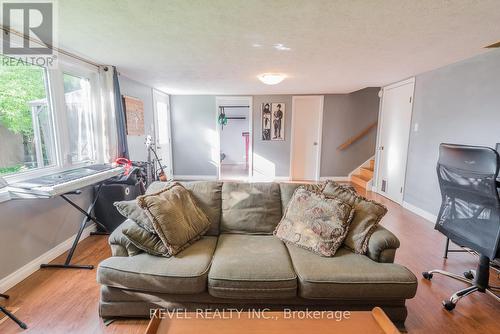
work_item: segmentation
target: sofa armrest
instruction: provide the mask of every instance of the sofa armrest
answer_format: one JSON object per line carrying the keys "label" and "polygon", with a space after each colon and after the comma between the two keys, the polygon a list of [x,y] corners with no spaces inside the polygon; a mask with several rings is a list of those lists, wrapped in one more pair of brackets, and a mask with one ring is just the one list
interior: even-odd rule
{"label": "sofa armrest", "polygon": [[141,250],[131,243],[129,239],[123,234],[122,230],[129,227],[133,224],[136,224],[133,220],[127,219],[112,232],[109,237],[108,242],[111,248],[112,256],[119,256],[124,257],[133,256],[142,252]]}
{"label": "sofa armrest", "polygon": [[383,263],[393,263],[394,261],[396,250],[400,245],[399,239],[391,232],[383,227],[379,225],[372,234],[369,240],[368,245],[368,250],[366,255],[375,261]]}

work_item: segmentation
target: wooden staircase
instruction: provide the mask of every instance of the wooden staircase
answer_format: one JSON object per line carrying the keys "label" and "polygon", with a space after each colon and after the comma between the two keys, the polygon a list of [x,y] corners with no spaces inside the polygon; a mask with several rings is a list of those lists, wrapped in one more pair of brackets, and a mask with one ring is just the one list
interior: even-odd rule
{"label": "wooden staircase", "polygon": [[370,184],[371,186],[371,181],[373,178],[375,161],[376,160],[372,159],[365,164],[357,169],[351,176],[351,182],[360,187],[366,190],[370,190],[371,189],[367,189]]}

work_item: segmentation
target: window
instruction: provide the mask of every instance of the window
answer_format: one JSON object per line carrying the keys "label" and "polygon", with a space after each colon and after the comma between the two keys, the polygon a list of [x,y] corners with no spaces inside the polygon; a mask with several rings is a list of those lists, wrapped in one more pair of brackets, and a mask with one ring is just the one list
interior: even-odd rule
{"label": "window", "polygon": [[4,175],[26,171],[32,169],[56,165],[56,156],[53,118],[51,105],[48,98],[47,71],[42,67],[25,65],[9,66],[3,61],[4,56],[0,54],[0,137],[1,141],[0,148],[0,175]]}
{"label": "window", "polygon": [[95,150],[93,136],[93,116],[90,97],[90,79],[72,75],[66,73],[63,74],[64,88],[64,97],[68,130],[70,134],[69,139],[69,152],[70,158],[73,163],[93,160]]}
{"label": "window", "polygon": [[100,156],[96,149],[96,108],[97,102],[93,100],[93,86],[97,81],[97,70],[77,64],[60,61],[59,69],[48,69],[23,63],[14,64],[3,60],[8,58],[0,53],[0,177],[4,176],[7,181],[15,182],[46,173],[53,169],[66,168],[96,161]]}

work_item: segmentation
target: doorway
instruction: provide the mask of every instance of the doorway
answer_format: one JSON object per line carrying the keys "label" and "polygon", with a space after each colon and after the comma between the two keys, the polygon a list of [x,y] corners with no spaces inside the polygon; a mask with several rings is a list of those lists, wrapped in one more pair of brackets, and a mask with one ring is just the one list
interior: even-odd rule
{"label": "doorway", "polygon": [[170,110],[169,95],[153,89],[154,122],[155,126],[155,132],[156,136],[155,141],[156,151],[166,174],[168,179],[173,177],[172,145],[171,142],[171,123]]}
{"label": "doorway", "polygon": [[402,205],[403,200],[408,148],[412,114],[413,98],[415,82],[414,78],[412,78],[383,88],[380,117],[380,124],[378,137],[377,154],[377,166],[376,189],[378,193]]}
{"label": "doorway", "polygon": [[220,158],[218,168],[218,178],[222,180],[233,180],[248,181],[252,176],[252,97],[239,97],[229,96],[227,97],[216,97],[217,121],[217,131],[219,142],[219,148]]}
{"label": "doorway", "polygon": [[321,143],[322,133],[323,111],[324,96],[294,96],[292,99],[292,124],[291,147],[290,176],[292,180],[311,180],[318,181],[320,177]]}

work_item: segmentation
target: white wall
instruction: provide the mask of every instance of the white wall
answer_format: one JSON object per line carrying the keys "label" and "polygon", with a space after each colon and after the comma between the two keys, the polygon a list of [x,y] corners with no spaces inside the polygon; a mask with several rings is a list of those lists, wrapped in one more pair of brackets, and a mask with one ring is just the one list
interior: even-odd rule
{"label": "white wall", "polygon": [[225,112],[228,117],[233,116],[242,116],[247,118],[245,119],[229,119],[227,124],[220,132],[220,149],[226,156],[222,163],[223,164],[244,164],[246,160],[245,138],[241,134],[249,131],[249,119],[248,121],[249,113],[249,108],[226,108]]}

